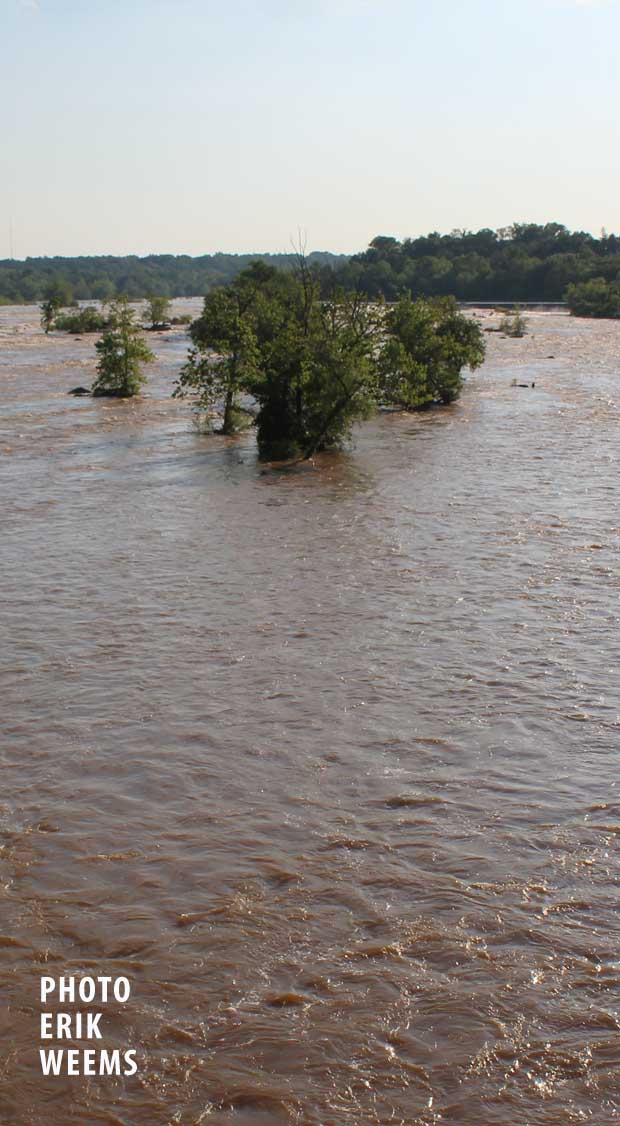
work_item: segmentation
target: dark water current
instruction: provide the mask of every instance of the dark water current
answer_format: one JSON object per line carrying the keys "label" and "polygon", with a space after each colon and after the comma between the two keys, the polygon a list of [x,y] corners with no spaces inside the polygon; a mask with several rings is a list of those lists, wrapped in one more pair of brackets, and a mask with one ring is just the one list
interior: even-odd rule
{"label": "dark water current", "polygon": [[[382,416],[361,428],[351,449],[285,474],[260,468],[251,435],[238,442],[202,436],[192,428],[189,407],[167,397],[186,343],[181,334],[157,339],[158,361],[144,400],[128,403],[70,399],[67,389],[92,377],[92,342],[36,333],[36,310],[0,309],[0,466],[3,478],[0,865],[3,1000],[0,1006],[0,1121],[11,1124],[303,1126],[543,1126],[620,1121],[619,769],[620,729],[619,545],[620,325],[577,321],[562,315],[531,314],[532,335],[518,342],[489,335],[489,358],[455,407],[422,416]],[[133,988],[129,1004],[106,1007],[104,1047],[138,1048],[139,1070],[134,1077],[43,1078],[38,1064],[40,975],[127,975]],[[513,377],[536,388],[512,388]]]}

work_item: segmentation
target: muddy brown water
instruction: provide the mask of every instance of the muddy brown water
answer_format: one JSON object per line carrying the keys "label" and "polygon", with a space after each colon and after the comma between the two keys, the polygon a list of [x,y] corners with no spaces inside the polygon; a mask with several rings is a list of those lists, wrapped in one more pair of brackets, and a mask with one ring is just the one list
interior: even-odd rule
{"label": "muddy brown water", "polygon": [[[189,407],[168,397],[186,342],[182,331],[156,339],[157,361],[144,399],[128,403],[72,399],[65,392],[92,377],[92,340],[42,336],[33,310],[2,309],[0,313],[0,466],[3,480],[0,854],[2,993],[0,1009],[0,1121],[11,1124],[231,1125],[540,1126],[581,1123],[609,1126],[620,1118],[619,766],[620,707],[618,454],[620,431],[620,326],[534,313],[523,341],[489,336],[489,358],[455,407],[419,416],[382,415],[358,430],[352,448],[283,474],[258,465],[252,435],[231,442],[195,432]],[[137,1050],[138,1073],[129,1077],[43,1077],[39,1062],[39,979],[43,975],[129,977],[131,999],[105,1007],[103,1047]]]}

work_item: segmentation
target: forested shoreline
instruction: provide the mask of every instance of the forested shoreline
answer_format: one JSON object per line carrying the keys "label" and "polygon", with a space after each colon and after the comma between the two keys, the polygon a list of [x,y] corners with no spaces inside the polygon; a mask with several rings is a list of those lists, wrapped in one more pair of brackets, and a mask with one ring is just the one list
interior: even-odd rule
{"label": "forested shoreline", "polygon": [[455,231],[447,235],[433,233],[424,237],[400,241],[388,236],[375,237],[365,252],[354,256],[338,270],[342,284],[359,289],[371,299],[382,296],[389,301],[397,300],[402,293],[427,297],[454,296],[458,301],[523,302],[557,302],[565,300],[568,288],[598,278],[612,284],[620,275],[620,237],[602,232],[598,239],[586,232],[572,232],[558,222],[544,224],[517,224],[499,230]]}
{"label": "forested shoreline", "polygon": [[[84,300],[110,301],[123,294],[131,300],[158,294],[174,297],[202,296],[211,289],[229,283],[253,261],[259,259],[279,268],[290,268],[295,260],[295,254],[237,254],[218,253],[204,256],[175,255],[52,257],[28,258],[23,261],[8,259],[0,260],[0,304],[29,304],[45,300],[53,289],[62,289],[66,295],[63,304]],[[309,262],[317,266],[336,267],[348,260],[346,256],[317,251],[308,255]]]}
{"label": "forested shoreline", "polygon": [[[476,232],[461,230],[400,241],[393,237],[381,235],[374,238],[366,250],[350,257],[318,251],[307,257],[324,292],[330,292],[335,282],[372,300],[397,301],[404,293],[416,297],[452,297],[465,302],[561,302],[568,298],[570,310],[588,315],[618,315],[615,288],[620,277],[620,237],[603,231],[599,237],[552,222],[543,225],[518,223],[498,230],[483,229]],[[45,258],[0,261],[0,304],[17,304],[46,300],[53,288],[64,290],[67,305],[72,300],[112,300],[121,295],[136,299],[159,294],[171,297],[200,296],[233,281],[253,261],[260,260],[278,268],[291,269],[295,254],[217,254],[198,257],[167,255],[113,257]]]}

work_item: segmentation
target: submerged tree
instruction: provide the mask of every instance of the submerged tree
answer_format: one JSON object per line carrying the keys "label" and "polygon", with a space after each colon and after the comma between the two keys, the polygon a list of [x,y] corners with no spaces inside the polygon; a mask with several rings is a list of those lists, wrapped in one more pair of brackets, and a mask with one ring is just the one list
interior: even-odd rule
{"label": "submerged tree", "polygon": [[386,403],[413,410],[434,402],[451,403],[461,390],[463,366],[478,367],[484,356],[483,338],[477,323],[460,313],[453,299],[414,302],[406,296],[391,310],[336,287],[323,295],[316,275],[300,253],[295,270],[287,274],[256,262],[230,285],[207,296],[202,316],[191,327],[194,347],[181,374],[175,394],[195,393],[200,409],[224,401],[224,433],[237,429],[236,397],[244,391],[258,402],[257,436],[260,455],[271,459],[306,458],[323,449],[339,445],[350,433],[353,423],[368,416],[376,405]]}
{"label": "submerged tree", "polygon": [[41,305],[41,325],[47,335],[55,326],[55,319],[61,308],[71,305],[76,305],[70,285],[63,278],[59,277],[51,280],[46,286],[44,299]]}
{"label": "submerged tree", "polygon": [[484,340],[478,323],[460,312],[453,297],[414,301],[407,295],[386,313],[385,338],[379,358],[381,372],[380,394],[384,402],[408,409],[418,409],[436,402],[448,404],[457,398],[462,388],[464,368],[476,369],[483,362],[485,353]]}
{"label": "submerged tree", "polygon": [[171,309],[171,299],[166,295],[162,295],[150,294],[147,300],[147,316],[151,327],[155,328],[164,324],[168,321]]}
{"label": "submerged tree", "polygon": [[56,296],[51,296],[41,303],[41,326],[47,335],[51,331],[54,326],[56,317],[61,307],[61,300]]}
{"label": "submerged tree", "polygon": [[147,380],[142,370],[142,365],[154,361],[155,357],[140,334],[140,330],[134,322],[134,311],[130,308],[126,299],[120,299],[111,306],[109,317],[110,327],[95,344],[98,355],[97,369],[98,375],[92,387],[93,395],[98,396],[133,397]]}
{"label": "submerged tree", "polygon": [[238,407],[238,395],[254,386],[258,378],[258,348],[252,318],[247,315],[247,301],[243,302],[239,287],[214,290],[205,299],[202,316],[192,325],[191,332],[194,345],[182,370],[174,394],[177,398],[195,393],[198,409],[210,410],[219,402],[224,402],[222,433],[231,434],[240,428],[243,416]]}
{"label": "submerged tree", "polygon": [[55,317],[53,328],[57,331],[63,331],[76,334],[101,332],[108,327],[108,321],[104,313],[94,306],[90,305],[81,308],[77,311],[65,313]]}
{"label": "submerged tree", "polygon": [[264,349],[264,378],[255,391],[260,407],[258,418],[258,444],[261,455],[271,457],[311,456],[317,451],[338,445],[349,436],[353,424],[371,414],[376,396],[376,366],[374,362],[376,343],[376,313],[368,304],[351,295],[336,290],[328,301],[321,301],[314,281],[293,279],[290,303],[286,307],[286,314],[269,344]]}
{"label": "submerged tree", "polygon": [[526,335],[528,321],[523,315],[518,305],[512,312],[504,315],[501,320],[499,326],[499,331],[507,336],[515,338],[520,338]]}

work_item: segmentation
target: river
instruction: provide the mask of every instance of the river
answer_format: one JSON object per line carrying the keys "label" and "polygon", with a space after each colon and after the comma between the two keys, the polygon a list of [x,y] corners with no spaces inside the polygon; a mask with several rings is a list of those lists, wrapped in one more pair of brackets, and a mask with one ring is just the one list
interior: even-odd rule
{"label": "river", "polygon": [[[230,1126],[550,1126],[620,1122],[619,762],[620,742],[619,545],[620,325],[534,312],[522,341],[488,334],[488,359],[454,406],[419,415],[383,414],[356,430],[351,448],[285,472],[258,463],[251,433],[238,440],[206,436],[192,426],[190,406],[169,397],[187,342],[182,330],[158,336],[146,395],[131,402],[71,398],[66,391],[93,378],[93,339],[42,335],[35,309],[0,308],[0,462],[3,490],[1,647],[0,938],[4,985],[0,1016],[0,1119],[9,1125]],[[40,975],[128,977],[131,1000],[105,1006],[105,1047],[137,1049],[138,1072],[130,1077],[43,1077],[39,1063]]]}

